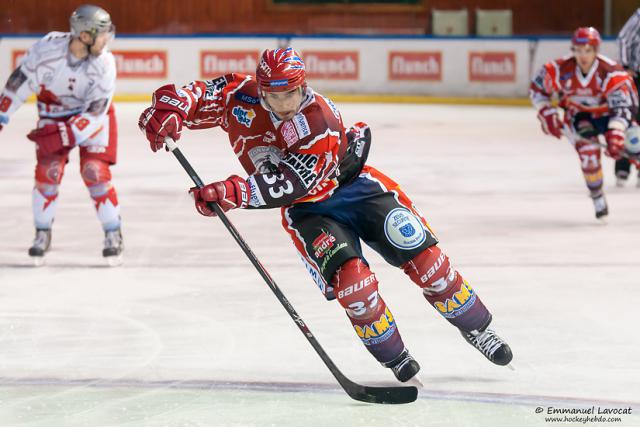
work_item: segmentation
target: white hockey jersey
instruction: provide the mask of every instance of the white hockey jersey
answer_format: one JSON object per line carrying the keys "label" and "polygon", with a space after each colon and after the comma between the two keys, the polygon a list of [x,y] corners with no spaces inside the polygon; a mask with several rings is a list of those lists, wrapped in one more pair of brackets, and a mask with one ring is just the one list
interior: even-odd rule
{"label": "white hockey jersey", "polygon": [[74,57],[69,50],[71,33],[51,32],[30,48],[19,65],[9,78],[0,98],[0,113],[8,119],[26,100],[32,93],[36,93],[38,111],[40,119],[39,127],[54,120],[68,119],[78,145],[87,146],[106,146],[108,142],[108,116],[115,87],[116,71],[114,56],[106,48],[98,57],[92,55],[80,60]]}

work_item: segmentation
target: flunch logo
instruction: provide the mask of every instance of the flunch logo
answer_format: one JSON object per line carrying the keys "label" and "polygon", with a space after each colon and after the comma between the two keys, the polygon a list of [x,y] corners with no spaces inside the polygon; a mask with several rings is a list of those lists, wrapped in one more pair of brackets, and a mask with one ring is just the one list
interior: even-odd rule
{"label": "flunch logo", "polygon": [[325,231],[324,231],[313,241],[312,245],[314,250],[314,254],[316,258],[321,258],[325,255],[326,251],[332,247],[336,241],[335,237],[331,234]]}
{"label": "flunch logo", "polygon": [[460,290],[454,294],[451,298],[447,298],[444,302],[440,301],[436,301],[434,304],[435,308],[446,318],[454,318],[464,313],[472,306],[476,299],[476,294],[469,284],[464,280]]}
{"label": "flunch logo", "polygon": [[514,82],[516,77],[516,63],[515,52],[469,52],[468,65],[469,81],[474,82]]}
{"label": "flunch logo", "polygon": [[354,325],[355,331],[365,345],[374,345],[385,341],[390,338],[396,328],[393,316],[387,307],[378,320],[368,325],[361,326],[359,325]]}
{"label": "flunch logo", "polygon": [[389,73],[389,80],[427,80],[438,81],[442,80],[442,57],[441,52],[395,52],[389,52],[388,62],[389,66],[388,75]]}
{"label": "flunch logo", "polygon": [[118,50],[112,52],[115,58],[117,73],[117,78],[166,78],[168,69],[167,62],[167,52],[163,50],[151,51],[130,51]]}
{"label": "flunch logo", "polygon": [[240,51],[200,51],[200,73],[202,78],[210,78],[225,74],[232,73],[255,74],[257,65],[258,51],[250,50],[244,50]]}
{"label": "flunch logo", "polygon": [[359,55],[357,51],[305,51],[302,55],[304,59],[306,70],[306,77],[310,79],[345,80],[357,80],[359,76]]}

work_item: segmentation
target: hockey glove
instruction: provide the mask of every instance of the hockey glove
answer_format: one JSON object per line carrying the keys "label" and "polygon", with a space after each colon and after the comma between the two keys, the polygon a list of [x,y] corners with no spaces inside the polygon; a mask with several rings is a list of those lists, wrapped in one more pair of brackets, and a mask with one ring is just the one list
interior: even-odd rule
{"label": "hockey glove", "polygon": [[8,117],[7,112],[8,110],[11,105],[12,101],[9,97],[4,95],[0,95],[0,131],[1,131],[4,125],[8,124],[9,120],[9,115]]}
{"label": "hockey glove", "polygon": [[205,216],[216,216],[215,212],[207,206],[208,202],[217,202],[225,212],[231,209],[247,207],[251,196],[249,187],[246,180],[236,175],[232,175],[226,180],[213,183],[200,188],[195,187],[190,189],[190,193],[194,196],[195,206],[199,213]]}
{"label": "hockey glove", "polygon": [[57,122],[59,123],[48,124],[42,127],[32,130],[26,137],[37,144],[38,153],[41,155],[46,156],[58,153],[66,150],[68,151],[76,145],[75,138],[69,126],[63,122]]}
{"label": "hockey glove", "polygon": [[152,106],[144,110],[139,119],[138,125],[150,143],[151,150],[155,152],[163,147],[165,138],[169,137],[176,141],[180,138],[183,120],[186,119],[189,108],[189,101],[176,90],[175,86],[172,84],[163,86],[154,92],[153,97]]}
{"label": "hockey glove", "polygon": [[625,135],[624,131],[617,129],[610,129],[605,133],[605,137],[607,145],[606,154],[616,160],[620,159],[624,150],[624,145]]}
{"label": "hockey glove", "polygon": [[557,109],[553,107],[549,106],[545,106],[538,111],[538,118],[541,124],[542,129],[545,134],[554,136],[559,139],[562,135],[562,123],[559,117]]}

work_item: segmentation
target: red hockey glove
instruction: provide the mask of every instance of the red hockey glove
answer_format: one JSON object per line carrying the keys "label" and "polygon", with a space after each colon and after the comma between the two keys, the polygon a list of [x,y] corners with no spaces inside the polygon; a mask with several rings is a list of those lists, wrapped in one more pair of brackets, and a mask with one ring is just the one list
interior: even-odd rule
{"label": "red hockey glove", "polygon": [[557,138],[561,138],[562,134],[562,123],[559,117],[557,109],[553,107],[549,106],[545,106],[538,111],[538,118],[541,124],[542,129],[545,134],[553,136]]}
{"label": "red hockey glove", "polygon": [[169,137],[177,141],[180,137],[183,121],[187,116],[189,104],[185,98],[178,94],[174,85],[170,84],[161,87],[154,92],[153,97],[152,106],[144,110],[139,119],[138,124],[139,128],[144,132],[150,144],[151,149],[155,152],[163,147],[165,138]]}
{"label": "red hockey glove", "polygon": [[231,209],[247,207],[250,199],[250,190],[246,180],[236,175],[232,175],[226,180],[209,184],[200,189],[196,187],[190,189],[190,193],[194,196],[196,208],[201,215],[208,216],[216,216],[215,212],[207,206],[207,202],[217,202],[225,212]]}
{"label": "red hockey glove", "polygon": [[624,131],[617,129],[610,129],[605,133],[605,137],[607,145],[606,154],[613,158],[617,160],[621,158],[624,147],[625,134]]}
{"label": "red hockey glove", "polygon": [[37,146],[39,154],[45,156],[57,153],[65,150],[69,150],[75,146],[75,138],[71,129],[65,122],[59,122],[54,124],[48,124],[42,127],[32,130],[27,136],[27,138],[35,142]]}

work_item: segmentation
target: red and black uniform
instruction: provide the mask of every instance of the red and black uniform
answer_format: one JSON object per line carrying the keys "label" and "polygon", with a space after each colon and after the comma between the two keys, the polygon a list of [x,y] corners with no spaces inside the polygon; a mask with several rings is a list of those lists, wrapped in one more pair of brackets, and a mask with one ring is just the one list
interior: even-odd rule
{"label": "red and black uniform", "polygon": [[587,186],[593,195],[601,194],[603,180],[601,162],[601,151],[597,145],[587,143],[583,140],[597,140],[597,135],[605,135],[609,132],[624,132],[632,122],[638,107],[638,97],[633,82],[621,66],[603,55],[598,55],[586,74],[582,73],[574,56],[569,56],[546,63],[539,71],[530,86],[530,97],[533,104],[539,111],[550,107],[552,96],[559,96],[559,107],[565,111],[564,123],[570,131],[568,135],[580,157],[582,169]]}
{"label": "red and black uniform", "polygon": [[404,269],[407,275],[422,288],[425,298],[450,322],[465,331],[484,330],[492,318],[471,287],[450,264],[448,258],[436,247],[437,240],[424,218],[396,183],[374,168],[365,164],[371,138],[369,128],[363,123],[357,124],[346,132],[339,111],[331,101],[302,85],[302,104],[293,118],[283,121],[264,107],[256,80],[251,75],[229,74],[213,80],[197,81],[176,90],[171,84],[155,91],[153,105],[142,114],[139,124],[156,151],[163,145],[163,134],[179,137],[182,125],[192,130],[219,127],[228,133],[231,146],[249,177],[245,179],[235,176],[223,182],[211,184],[221,195],[216,200],[227,200],[227,191],[235,193],[233,207],[252,208],[281,208],[283,225],[316,283],[328,299],[336,298],[344,308],[358,336],[376,359],[387,366],[404,352],[404,346],[391,312],[378,292],[378,281],[363,256],[360,241],[364,242],[379,253],[391,264]]}

